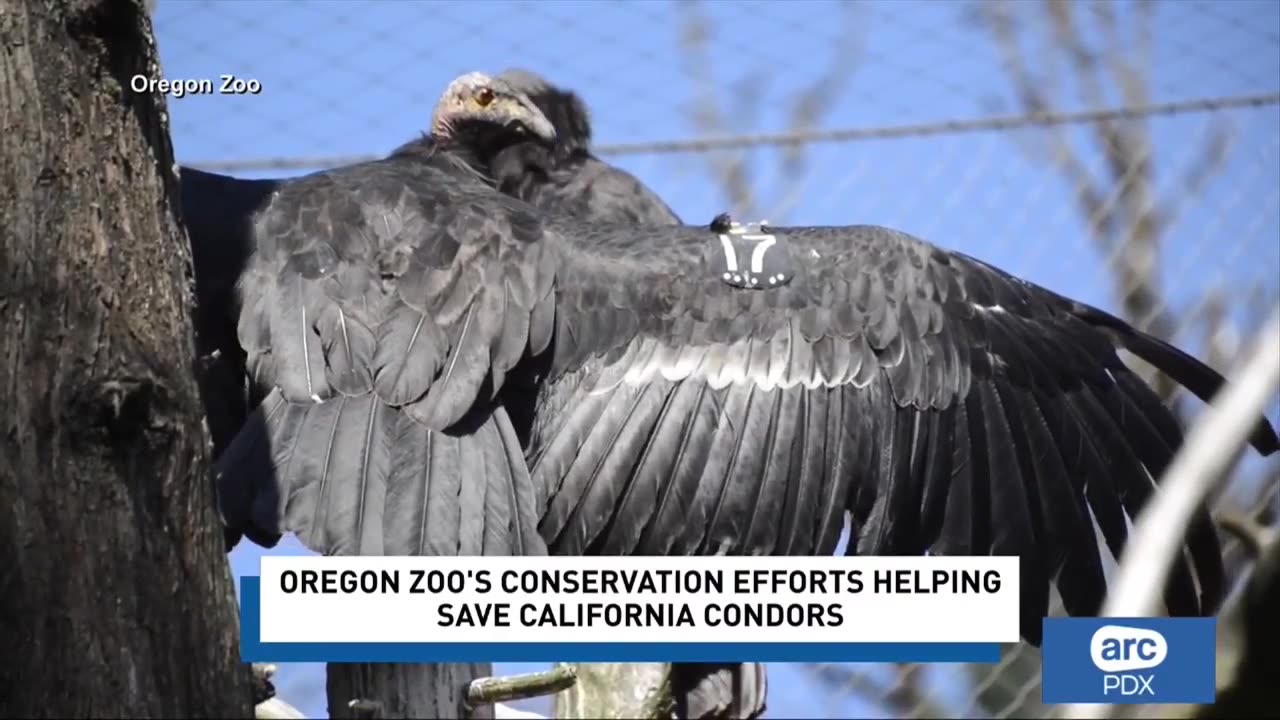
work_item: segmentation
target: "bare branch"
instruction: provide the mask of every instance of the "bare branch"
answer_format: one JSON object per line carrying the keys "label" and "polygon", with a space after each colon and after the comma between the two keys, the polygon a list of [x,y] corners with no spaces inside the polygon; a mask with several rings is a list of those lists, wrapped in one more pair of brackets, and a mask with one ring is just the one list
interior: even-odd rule
{"label": "bare branch", "polygon": [[[1202,146],[1197,157],[1186,169],[1177,188],[1182,197],[1194,197],[1200,194],[1205,187],[1221,170],[1225,164],[1231,147],[1232,136],[1223,124],[1218,123],[1209,129],[1209,135]],[[1185,205],[1171,199],[1166,199],[1160,203],[1159,215],[1161,222],[1161,231],[1169,228],[1177,222]]]}
{"label": "bare branch", "polygon": [[[542,720],[545,716],[504,705],[506,702],[561,692],[576,683],[577,675],[571,666],[562,665],[544,673],[532,673],[524,675],[512,675],[505,678],[481,678],[473,681],[467,688],[467,706],[494,705],[494,719],[523,720]],[[253,707],[253,715],[259,720],[300,720],[306,717],[302,711],[277,697],[272,696]],[[346,704],[350,715],[363,720],[375,720],[383,714],[383,706],[379,701],[365,700],[352,700]],[[254,664],[252,669],[255,679],[270,688],[270,678],[275,674],[275,665]]]}
{"label": "bare branch", "polygon": [[[840,96],[845,93],[853,78],[854,70],[863,51],[865,34],[858,32],[857,13],[861,7],[853,4],[841,5],[843,31],[840,35],[842,42],[836,42],[827,68],[821,73],[805,88],[797,92],[792,102],[789,129],[796,131],[814,130],[830,113]],[[790,178],[798,177],[805,170],[808,147],[804,145],[792,145],[785,148],[782,170]]]}
{"label": "bare branch", "polygon": [[[700,134],[720,135],[726,133],[727,125],[722,115],[719,99],[722,94],[718,92],[708,51],[711,30],[698,2],[684,3],[685,19],[681,28],[680,43],[686,62],[686,70],[693,81],[695,96],[692,102],[691,114],[695,127]],[[713,153],[708,158],[712,173],[723,186],[734,214],[748,217],[756,215],[755,197],[748,178],[750,174],[745,154],[734,156]],[[750,97],[759,91],[764,83],[744,84]]]}
{"label": "bare branch", "polygon": [[[694,95],[689,110],[694,126],[700,135],[724,136],[754,127],[761,107],[765,105],[766,90],[773,78],[767,71],[749,70],[734,86],[734,93],[722,91],[729,83],[716,79],[708,49],[713,40],[711,28],[698,2],[683,3],[685,19],[681,26],[680,41],[687,72],[693,81]],[[850,83],[856,61],[862,50],[862,36],[857,19],[860,7],[851,4],[840,6],[843,27],[827,67],[793,96],[789,110],[789,131],[808,132],[814,130],[836,106]],[[717,184],[724,188],[733,215],[758,218],[762,207],[752,183],[753,172],[750,154],[743,148],[732,152],[712,152],[707,157],[710,171]],[[780,168],[784,187],[799,183],[806,167],[808,145],[803,143],[784,144]],[[793,201],[783,200],[778,209],[787,210]]]}
{"label": "bare branch", "polygon": [[[1094,177],[1064,129],[1046,132],[1054,166],[1075,191],[1081,214],[1097,246],[1112,265],[1117,293],[1129,321],[1158,337],[1172,342],[1175,329],[1159,276],[1161,236],[1181,214],[1183,198],[1194,197],[1223,168],[1231,136],[1221,127],[1213,127],[1170,198],[1157,199],[1154,152],[1145,119],[1108,116],[1093,121],[1093,142],[1105,163],[1105,178]],[[1113,2],[1098,1],[1088,4],[1057,0],[1039,4],[984,0],[977,17],[992,36],[1020,104],[1029,113],[1055,112],[1054,88],[1063,84],[1056,74],[1069,75],[1085,108],[1099,108],[1109,104],[1107,89],[1112,89],[1124,106],[1144,105],[1150,102],[1149,82],[1154,15],[1152,2],[1138,2],[1128,32],[1122,34]],[[1036,58],[1049,72],[1035,74],[1018,46],[1018,34],[1029,13],[1038,14],[1050,52],[1039,51]],[[1139,360],[1138,369],[1167,401],[1177,400],[1177,385]],[[1093,31],[1085,30],[1086,21],[1092,21]]]}
{"label": "bare branch", "polygon": [[[1047,113],[1053,111],[1054,104],[1046,91],[1051,91],[1052,85],[1043,79],[1033,76],[1018,41],[1017,30],[1018,24],[1013,11],[1020,6],[1004,0],[986,0],[980,5],[978,18],[992,34],[1004,68],[1012,83],[1014,93],[1027,113]],[[1073,190],[1092,233],[1103,232],[1107,229],[1098,225],[1107,221],[1105,194],[1099,182],[1094,179],[1071,146],[1067,126],[1053,126],[1035,137],[1045,136],[1047,147],[1039,148],[1024,133],[1013,136],[1022,139],[1022,148],[1032,156],[1046,155],[1052,164],[1063,174]]]}
{"label": "bare branch", "polygon": [[482,678],[474,681],[469,686],[466,701],[470,707],[555,694],[573,687],[577,681],[577,672],[572,665],[558,665],[549,671],[511,676]]}

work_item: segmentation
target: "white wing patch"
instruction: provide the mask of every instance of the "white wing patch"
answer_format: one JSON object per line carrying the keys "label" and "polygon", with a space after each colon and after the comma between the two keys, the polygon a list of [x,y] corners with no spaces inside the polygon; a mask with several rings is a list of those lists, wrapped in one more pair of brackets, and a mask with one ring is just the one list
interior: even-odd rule
{"label": "white wing patch", "polygon": [[[860,368],[857,362],[840,362],[828,378],[814,360],[812,345],[801,336],[795,321],[770,338],[743,338],[730,343],[719,343],[701,346],[675,346],[650,338],[641,339],[631,344],[625,354],[601,372],[590,390],[592,394],[609,393],[621,385],[644,385],[660,379],[671,382],[700,381],[717,390],[750,383],[765,391],[802,386],[807,389],[832,388],[854,384]],[[840,342],[863,342],[860,338]],[[849,352],[844,356],[851,357],[860,353]]]}
{"label": "white wing patch", "polygon": [[998,304],[989,306],[974,302],[970,305],[976,310],[983,313],[989,313],[998,314],[1006,312],[1004,308]]}

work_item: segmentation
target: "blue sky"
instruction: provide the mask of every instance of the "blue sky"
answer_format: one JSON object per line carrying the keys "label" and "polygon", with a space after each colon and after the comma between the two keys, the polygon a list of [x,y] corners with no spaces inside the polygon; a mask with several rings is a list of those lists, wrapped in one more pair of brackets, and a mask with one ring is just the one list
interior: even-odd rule
{"label": "blue sky", "polygon": [[[526,67],[579,92],[592,109],[597,142],[608,144],[692,138],[699,133],[690,110],[704,74],[728,117],[727,133],[786,130],[793,94],[826,73],[838,51],[851,56],[845,71],[821,85],[822,128],[892,126],[974,117],[1015,108],[993,43],[967,19],[969,3],[910,0],[874,2],[717,2],[698,6],[711,33],[706,58],[691,64],[681,47],[687,2],[462,2],[159,0],[155,21],[164,72],[168,78],[213,78],[226,73],[261,81],[261,95],[170,98],[174,148],[181,164],[301,156],[346,156],[384,153],[425,128],[435,99],[450,79],[466,71]],[[1046,164],[1023,153],[1017,135],[990,132],[810,146],[799,177],[780,174],[779,149],[746,150],[763,216],[778,224],[886,224],[979,257],[1059,292],[1115,311],[1116,302],[1068,186]],[[1150,120],[1159,190],[1181,202],[1177,221],[1166,234],[1161,271],[1176,316],[1184,315],[1206,288],[1260,286],[1274,304],[1280,267],[1280,113],[1275,106]],[[1152,102],[1280,91],[1280,2],[1259,0],[1163,3],[1157,9],[1153,42]],[[608,159],[638,175],[689,222],[703,223],[728,206],[703,154],[623,155]],[[887,716],[879,707],[824,691],[801,667],[773,666],[770,678],[770,716]],[[1178,196],[1178,179],[1197,158],[1196,147],[1219,121],[1232,138],[1224,169],[1192,198]],[[277,682],[283,695],[313,717],[325,717],[322,665],[282,666]],[[261,549],[245,543],[231,555],[235,575],[256,574]],[[1047,57],[1040,34],[1031,32],[1024,50],[1039,62]],[[1059,93],[1065,109],[1080,109],[1075,90],[1066,84]],[[1076,148],[1091,148],[1084,129],[1069,132]],[[302,171],[242,171],[243,177],[297,174]],[[1120,4],[1121,28],[1133,22],[1128,3]],[[1178,342],[1198,351],[1200,338],[1190,334]],[[301,552],[290,538],[273,553]],[[1083,160],[1098,171],[1101,157],[1093,150]],[[498,672],[530,669],[501,663]],[[962,690],[940,684],[949,697]]]}

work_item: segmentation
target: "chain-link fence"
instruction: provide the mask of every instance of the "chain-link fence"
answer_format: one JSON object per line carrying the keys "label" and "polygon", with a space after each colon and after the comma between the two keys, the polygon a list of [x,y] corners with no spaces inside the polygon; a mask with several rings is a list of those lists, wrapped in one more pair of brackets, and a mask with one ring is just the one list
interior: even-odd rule
{"label": "chain-link fence", "polygon": [[[1225,372],[1280,296],[1280,2],[962,2],[484,2],[161,2],[155,8],[155,24],[167,76],[205,78],[228,74],[262,83],[258,94],[191,96],[169,101],[179,162],[246,176],[295,174],[381,154],[424,129],[436,97],[451,78],[468,70],[525,67],[581,94],[592,110],[598,154],[640,176],[688,222],[704,222],[723,210],[780,224],[876,223],[893,226],[981,258],[1065,294],[1103,306],[1197,354]],[[1038,651],[1017,645],[994,666],[779,666],[770,669],[771,716],[1008,717],[1040,713]],[[1278,467],[1247,456],[1220,509],[1274,521]],[[282,668],[280,691],[301,706],[323,714],[323,673],[294,686]],[[1167,390],[1188,421],[1200,411],[1199,402]],[[1241,568],[1241,552],[1229,541],[1231,568]]]}

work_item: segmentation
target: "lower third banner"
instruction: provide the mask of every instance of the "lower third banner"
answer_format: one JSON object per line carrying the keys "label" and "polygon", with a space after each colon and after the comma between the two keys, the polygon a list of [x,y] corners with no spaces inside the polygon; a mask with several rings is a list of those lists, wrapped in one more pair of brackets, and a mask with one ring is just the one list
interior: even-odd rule
{"label": "lower third banner", "polygon": [[1018,563],[1015,557],[716,557],[263,557],[260,576],[241,577],[241,653],[246,662],[845,662],[998,663],[999,644],[1019,641]]}

